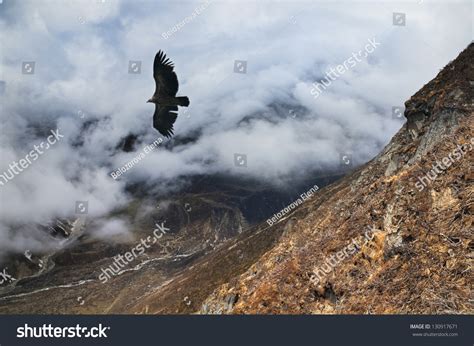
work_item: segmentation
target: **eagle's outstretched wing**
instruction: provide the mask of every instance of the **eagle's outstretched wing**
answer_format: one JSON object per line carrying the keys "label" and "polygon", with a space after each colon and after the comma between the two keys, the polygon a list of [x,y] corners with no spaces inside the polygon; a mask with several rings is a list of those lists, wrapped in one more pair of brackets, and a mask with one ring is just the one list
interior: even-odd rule
{"label": "eagle's outstretched wing", "polygon": [[153,118],[153,127],[157,130],[163,135],[170,138],[173,134],[173,125],[177,118],[177,114],[178,108],[177,106],[165,106],[155,105],[155,112]]}
{"label": "eagle's outstretched wing", "polygon": [[153,71],[153,76],[155,80],[156,86],[155,92],[154,96],[157,97],[158,95],[175,97],[177,93],[179,84],[178,84],[177,74],[173,71],[174,67],[173,63],[166,57],[165,53],[160,50],[156,55],[154,60]]}

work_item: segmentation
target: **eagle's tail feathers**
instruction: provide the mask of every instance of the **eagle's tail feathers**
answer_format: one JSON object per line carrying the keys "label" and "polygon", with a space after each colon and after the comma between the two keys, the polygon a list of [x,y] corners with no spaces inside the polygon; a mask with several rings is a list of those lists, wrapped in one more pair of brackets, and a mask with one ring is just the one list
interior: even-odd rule
{"label": "eagle's tail feathers", "polygon": [[177,105],[186,107],[189,106],[190,102],[188,97],[176,97]]}

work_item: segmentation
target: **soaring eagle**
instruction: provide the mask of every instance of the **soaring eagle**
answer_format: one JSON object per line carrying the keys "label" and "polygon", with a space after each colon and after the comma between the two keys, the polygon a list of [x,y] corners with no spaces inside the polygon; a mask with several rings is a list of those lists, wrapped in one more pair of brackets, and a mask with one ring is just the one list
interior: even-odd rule
{"label": "soaring eagle", "polygon": [[160,50],[155,56],[153,68],[153,75],[156,85],[155,93],[147,102],[155,103],[155,110],[153,118],[153,127],[159,131],[163,135],[170,138],[173,133],[173,125],[177,118],[178,106],[189,106],[189,101],[188,97],[176,97],[179,85],[176,73],[173,71],[174,67],[173,63],[166,57],[165,53]]}

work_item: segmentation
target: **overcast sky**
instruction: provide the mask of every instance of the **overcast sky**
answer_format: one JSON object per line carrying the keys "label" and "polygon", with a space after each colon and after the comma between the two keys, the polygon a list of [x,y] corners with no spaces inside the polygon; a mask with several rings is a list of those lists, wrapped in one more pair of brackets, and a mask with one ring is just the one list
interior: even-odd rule
{"label": "overcast sky", "polygon": [[[403,121],[392,117],[392,107],[401,105],[472,41],[472,1],[435,2],[422,0],[401,2],[319,1],[125,1],[121,0],[23,1],[4,0],[0,5],[0,94],[1,106],[0,173],[7,171],[9,164],[23,158],[55,128],[64,136],[14,179],[0,187],[0,247],[4,250],[38,247],[41,241],[35,232],[11,229],[18,222],[46,222],[52,217],[74,215],[75,201],[88,201],[90,216],[101,216],[128,201],[123,188],[127,182],[144,181],[163,187],[172,187],[179,177],[208,173],[223,173],[253,177],[279,184],[290,176],[339,165],[341,154],[349,153],[357,164],[365,162],[377,154],[402,125]],[[174,133],[180,136],[198,136],[194,142],[156,149],[116,181],[108,174],[137,156],[144,146],[162,136],[151,127],[154,105],[145,102],[153,94],[152,61],[158,49],[164,50],[173,62],[180,82],[179,94],[188,96],[191,104],[186,114],[181,107]],[[347,67],[316,98],[310,90],[329,70],[345,62]],[[120,140],[129,133],[139,134],[143,142],[134,152],[124,153],[115,149]],[[377,42],[375,50],[355,63],[347,64],[352,54],[364,50],[370,40]],[[247,154],[247,167],[235,167],[234,153]],[[234,73],[234,60],[247,61],[245,73]],[[393,12],[405,13],[405,25],[393,25]],[[141,74],[129,73],[129,61],[141,61]],[[34,70],[23,68],[24,62],[34,62]]]}

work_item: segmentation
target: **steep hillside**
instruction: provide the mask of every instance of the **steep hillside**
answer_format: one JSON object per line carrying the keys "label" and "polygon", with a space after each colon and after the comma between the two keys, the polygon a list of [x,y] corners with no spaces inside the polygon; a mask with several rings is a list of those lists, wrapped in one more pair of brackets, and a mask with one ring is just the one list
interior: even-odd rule
{"label": "steep hillside", "polygon": [[200,313],[268,314],[281,313],[301,314],[309,313],[473,313],[472,286],[472,264],[474,245],[473,233],[474,191],[473,155],[474,143],[473,89],[474,85],[474,43],[465,50],[407,102],[405,114],[407,122],[381,154],[346,178],[324,189],[282,221],[269,228],[274,232],[288,229],[277,244],[246,271],[228,280],[217,288],[201,305]]}

